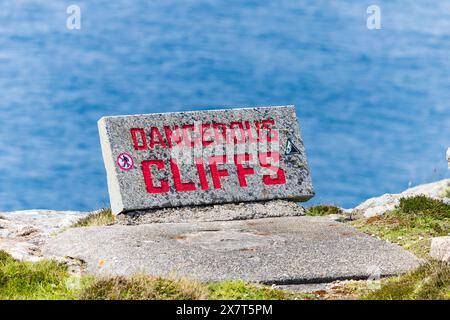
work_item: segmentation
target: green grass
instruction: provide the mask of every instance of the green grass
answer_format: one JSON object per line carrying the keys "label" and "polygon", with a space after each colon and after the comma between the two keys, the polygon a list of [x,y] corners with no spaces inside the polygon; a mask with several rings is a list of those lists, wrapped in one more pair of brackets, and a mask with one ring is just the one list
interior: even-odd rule
{"label": "green grass", "polygon": [[[0,251],[0,299],[91,299],[95,300],[106,299],[119,300],[126,299],[203,299],[258,300],[315,299],[318,295],[288,292],[264,285],[252,284],[241,281],[227,281],[203,283],[194,280],[156,277],[141,274],[128,277],[111,277],[97,278],[84,276],[78,277],[71,275],[66,266],[55,261],[45,260],[35,263],[17,261],[4,251]],[[381,216],[350,222],[362,231],[399,244],[421,257],[428,255],[431,237],[446,235],[450,232],[450,207],[441,201],[428,198],[424,196],[402,198],[396,209]],[[407,274],[382,280],[381,289],[368,291],[365,283],[351,284],[338,287],[332,298],[350,296],[363,299],[450,299],[450,265],[434,261],[430,262]],[[79,220],[74,227],[110,224],[114,222],[114,216],[108,208]],[[340,208],[324,205],[312,207],[308,210],[310,215],[326,215],[340,212]]]}
{"label": "green grass", "polygon": [[411,251],[419,257],[427,257],[429,253],[431,238],[439,236],[446,236],[450,231],[450,206],[443,203],[442,201],[429,198],[425,196],[413,196],[415,197],[402,198],[395,210],[388,212],[381,216],[358,220],[351,222],[352,225],[364,232],[398,244]]}
{"label": "green grass", "polygon": [[101,226],[113,224],[115,221],[115,216],[109,208],[105,208],[96,213],[92,213],[83,218],[80,219],[71,226],[74,227],[78,227],[97,226]]}
{"label": "green grass", "polygon": [[181,279],[174,279],[148,276],[144,275],[137,275],[130,277],[112,277],[99,279],[89,286],[83,289],[79,297],[84,300],[176,300],[191,300],[206,299],[208,295],[206,287],[199,282],[191,280]]}
{"label": "green grass", "polygon": [[21,300],[27,299],[64,300],[72,299],[95,300],[146,300],[150,299],[167,300],[230,299],[237,300],[260,299],[274,300],[295,299],[310,299],[315,297],[314,295],[298,294],[276,289],[263,285],[251,284],[241,281],[229,281],[204,283],[194,280],[166,277],[168,278],[156,277],[140,274],[129,277],[116,276],[95,278],[86,276],[76,277],[70,274],[66,266],[55,261],[45,260],[34,263],[17,261],[4,251],[0,251],[0,300],[8,299]]}
{"label": "green grass", "polygon": [[332,214],[340,214],[342,213],[342,209],[332,205],[318,205],[308,208],[306,214],[310,216],[324,216]]}
{"label": "green grass", "polygon": [[4,251],[0,251],[0,299],[18,299],[22,300],[27,299],[74,299],[77,293],[76,289],[71,286],[67,284],[71,282],[72,278],[65,266],[55,261],[46,260],[34,263],[28,262],[21,262],[14,259]]}
{"label": "green grass", "polygon": [[362,297],[362,299],[377,300],[450,300],[450,265],[444,262],[430,261],[417,269],[401,276],[385,279],[382,283],[381,288]]}
{"label": "green grass", "polygon": [[397,207],[401,212],[408,215],[413,218],[426,216],[436,218],[450,218],[450,206],[444,203],[440,200],[433,199],[423,195],[413,196],[414,197],[401,198]]}
{"label": "green grass", "polygon": [[316,297],[310,294],[302,294],[276,289],[269,286],[254,284],[249,284],[243,281],[235,280],[237,281],[231,281],[213,282],[208,284],[209,295],[209,299],[216,300],[282,300],[305,299],[311,299]]}
{"label": "green grass", "polygon": [[153,299],[162,300],[204,300],[208,299],[213,300],[276,300],[299,299],[306,299],[315,297],[314,295],[298,294],[273,288],[269,286],[256,284],[250,284],[243,281],[227,281],[204,283],[198,281],[185,279],[154,277],[142,274],[129,277],[111,277],[97,280],[96,282],[83,289],[80,298],[86,300],[149,300]]}

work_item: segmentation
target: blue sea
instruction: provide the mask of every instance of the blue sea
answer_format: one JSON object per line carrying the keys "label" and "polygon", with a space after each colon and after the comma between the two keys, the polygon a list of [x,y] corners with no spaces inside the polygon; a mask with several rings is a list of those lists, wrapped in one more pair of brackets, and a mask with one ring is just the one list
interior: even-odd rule
{"label": "blue sea", "polygon": [[[450,1],[383,1],[325,0],[311,1],[163,0],[159,1],[129,0],[76,0],[66,1],[0,0],[0,211],[41,208],[68,210],[92,210],[109,204],[104,166],[102,160],[96,122],[103,115],[112,115],[210,109],[229,107],[296,104],[317,197],[308,203],[328,203],[351,208],[371,196],[402,191],[409,186],[450,177],[444,155],[450,141]],[[67,7],[72,4],[80,5],[81,13],[81,30],[66,29]],[[368,30],[366,9],[372,3],[381,8],[381,30]]]}

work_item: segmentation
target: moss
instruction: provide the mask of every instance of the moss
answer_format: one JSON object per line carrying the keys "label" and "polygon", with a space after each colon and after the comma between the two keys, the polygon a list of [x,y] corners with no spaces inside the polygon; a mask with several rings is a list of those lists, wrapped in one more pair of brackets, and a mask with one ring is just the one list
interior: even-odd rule
{"label": "moss", "polygon": [[362,297],[363,299],[376,300],[446,300],[450,300],[450,265],[444,262],[430,261],[417,269],[406,274],[384,280],[380,289],[372,292]]}
{"label": "moss", "polygon": [[71,299],[75,298],[76,288],[71,289],[66,283],[72,278],[66,267],[62,264],[55,261],[45,260],[34,263],[17,261],[4,251],[0,251],[0,299]]}
{"label": "moss", "polygon": [[426,257],[429,253],[431,238],[439,236],[446,236],[450,231],[450,206],[445,204],[441,201],[428,198],[425,196],[414,196],[416,197],[402,198],[395,210],[388,212],[383,215],[351,222],[352,225],[364,232],[398,244],[411,251],[419,257]]}
{"label": "moss", "polygon": [[342,213],[342,209],[332,205],[316,205],[318,206],[313,206],[307,209],[307,210],[306,214],[310,216],[322,216],[334,214],[340,214]]}
{"label": "moss", "polygon": [[115,221],[115,216],[109,208],[106,208],[94,213],[89,214],[85,217],[80,219],[71,226],[73,227],[78,227],[97,226],[101,226],[113,224]]}

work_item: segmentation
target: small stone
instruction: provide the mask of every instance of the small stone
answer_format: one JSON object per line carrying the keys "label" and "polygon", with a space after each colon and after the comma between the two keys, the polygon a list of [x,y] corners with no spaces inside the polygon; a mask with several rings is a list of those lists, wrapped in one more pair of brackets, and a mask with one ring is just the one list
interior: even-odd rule
{"label": "small stone", "polygon": [[441,261],[447,262],[450,263],[450,236],[445,236],[441,237],[436,237],[432,239],[430,252],[430,256],[435,259]]}

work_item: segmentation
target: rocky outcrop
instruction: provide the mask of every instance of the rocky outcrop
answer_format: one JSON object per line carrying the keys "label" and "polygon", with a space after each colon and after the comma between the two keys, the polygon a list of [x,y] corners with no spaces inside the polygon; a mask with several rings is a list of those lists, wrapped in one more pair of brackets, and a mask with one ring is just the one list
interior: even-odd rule
{"label": "rocky outcrop", "polygon": [[27,261],[36,261],[42,258],[42,254],[41,249],[43,244],[48,240],[50,236],[55,234],[68,227],[78,219],[86,215],[86,212],[61,211],[39,210],[29,210],[25,211],[20,211],[0,213],[0,250],[4,250],[11,254],[14,258]]}
{"label": "rocky outcrop", "polygon": [[421,195],[425,195],[429,197],[446,201],[446,202],[450,200],[447,196],[450,189],[450,178],[433,183],[425,184],[410,188],[399,194],[385,194],[379,197],[372,198],[367,200],[351,210],[351,213],[354,218],[365,217],[367,218],[383,214],[388,211],[393,210],[399,203],[399,198]]}
{"label": "rocky outcrop", "polygon": [[445,236],[441,237],[437,237],[433,238],[431,244],[430,257],[438,260],[450,263],[450,236]]}

